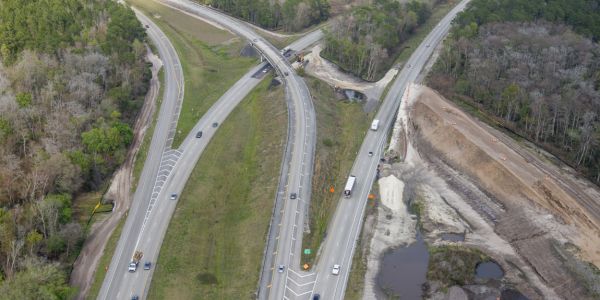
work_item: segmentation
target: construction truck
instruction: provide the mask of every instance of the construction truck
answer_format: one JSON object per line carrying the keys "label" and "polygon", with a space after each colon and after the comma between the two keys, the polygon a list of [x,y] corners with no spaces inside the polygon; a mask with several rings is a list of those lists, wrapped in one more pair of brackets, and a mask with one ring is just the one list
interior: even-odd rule
{"label": "construction truck", "polygon": [[135,272],[143,255],[143,252],[139,251],[135,251],[135,252],[129,265],[128,270],[130,272]]}

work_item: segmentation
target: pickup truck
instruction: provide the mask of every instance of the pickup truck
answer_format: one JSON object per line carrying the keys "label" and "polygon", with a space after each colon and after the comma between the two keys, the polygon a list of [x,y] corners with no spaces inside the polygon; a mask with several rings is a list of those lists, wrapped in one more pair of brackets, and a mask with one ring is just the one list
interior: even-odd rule
{"label": "pickup truck", "polygon": [[136,271],[140,261],[143,255],[143,252],[139,251],[136,251],[133,256],[131,261],[129,264],[128,271],[132,273]]}

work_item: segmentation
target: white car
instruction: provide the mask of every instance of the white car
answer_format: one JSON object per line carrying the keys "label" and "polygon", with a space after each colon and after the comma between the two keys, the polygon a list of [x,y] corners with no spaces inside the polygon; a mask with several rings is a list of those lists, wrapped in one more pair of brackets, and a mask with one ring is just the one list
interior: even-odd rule
{"label": "white car", "polygon": [[332,274],[335,275],[339,275],[340,271],[340,266],[339,264],[335,264],[333,265]]}
{"label": "white car", "polygon": [[131,261],[128,267],[128,271],[131,272],[136,272],[138,264],[136,262],[132,261],[132,263]]}

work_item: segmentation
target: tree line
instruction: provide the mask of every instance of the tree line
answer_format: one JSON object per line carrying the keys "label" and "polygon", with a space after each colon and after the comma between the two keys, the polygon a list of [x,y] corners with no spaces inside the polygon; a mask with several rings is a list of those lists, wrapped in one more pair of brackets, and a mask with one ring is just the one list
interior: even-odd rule
{"label": "tree line", "polygon": [[[499,120],[504,126],[542,146],[588,176],[593,181],[600,184],[600,59],[600,45],[574,32],[567,25],[549,23],[545,21],[527,22],[492,22],[479,25],[474,22],[463,25],[463,21],[479,16],[482,10],[468,10],[464,13],[470,17],[461,16],[455,26],[428,80],[428,84],[437,89],[450,99],[461,99]],[[477,7],[481,1],[486,4],[487,0],[475,0],[472,7]],[[495,15],[503,16],[506,11],[496,10]],[[498,1],[505,3],[520,1]]]}
{"label": "tree line", "polygon": [[500,1],[496,0],[477,0],[470,3],[469,8],[457,17],[456,22],[459,26],[465,26],[474,23],[478,25],[495,22],[529,22],[541,20],[545,20],[554,23],[561,23],[571,26],[574,31],[589,38],[597,42],[600,38],[600,0],[504,0]]}
{"label": "tree line", "polygon": [[343,69],[359,76],[366,80],[373,81],[392,64],[400,50],[404,41],[421,25],[427,20],[431,12],[431,6],[424,2],[413,1],[406,3],[402,3],[392,0],[374,0],[372,4],[353,7],[350,12],[341,16],[332,22],[331,28],[325,32],[325,46],[321,55],[334,62]]}
{"label": "tree line", "polygon": [[234,16],[268,29],[281,29],[291,32],[300,30],[328,19],[330,14],[330,6],[328,0],[287,0],[283,1],[257,0],[201,0],[202,4],[207,4],[224,11]]}
{"label": "tree line", "polygon": [[110,0],[0,0],[0,294],[0,298],[17,299],[68,299],[74,293],[68,285],[69,265],[74,261],[83,242],[85,228],[72,217],[73,198],[82,192],[98,190],[122,161],[133,136],[131,127],[146,93],[151,75],[146,60],[145,31],[131,9]]}

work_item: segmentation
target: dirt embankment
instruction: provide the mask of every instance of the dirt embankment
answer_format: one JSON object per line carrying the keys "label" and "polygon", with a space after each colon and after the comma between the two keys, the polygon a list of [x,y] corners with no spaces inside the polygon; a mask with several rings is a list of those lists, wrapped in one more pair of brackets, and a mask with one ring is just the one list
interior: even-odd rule
{"label": "dirt embankment", "polygon": [[[414,93],[408,113],[407,134],[419,154],[434,170],[461,198],[455,201],[450,198],[446,201],[468,222],[475,233],[485,227],[492,229],[488,234],[500,239],[498,243],[507,245],[505,251],[496,251],[495,257],[507,269],[515,268],[517,273],[526,273],[520,287],[529,297],[540,298],[552,295],[567,299],[585,299],[591,297],[587,290],[599,288],[590,287],[582,277],[588,276],[579,263],[570,259],[569,254],[600,267],[600,192],[590,184],[574,177],[569,169],[552,165],[546,159],[517,143],[498,131],[469,117],[435,92],[427,88],[413,85]],[[467,234],[466,243],[485,248],[485,235],[469,239]],[[552,292],[543,292],[544,287],[551,288]],[[571,244],[576,246],[579,250],[572,250]],[[461,207],[462,203],[468,203],[468,207]],[[478,224],[477,220],[485,221]]]}

